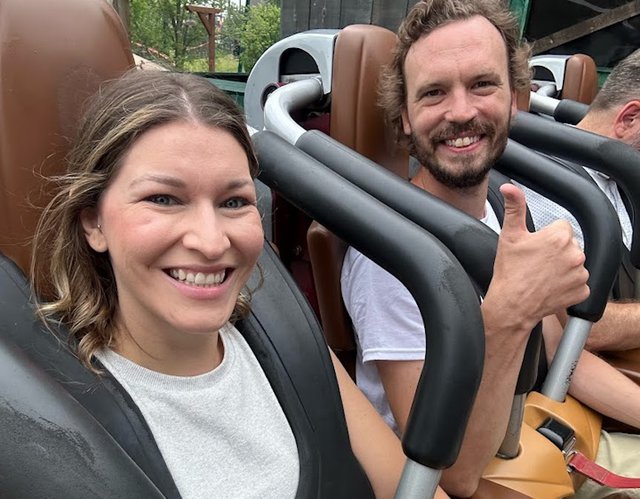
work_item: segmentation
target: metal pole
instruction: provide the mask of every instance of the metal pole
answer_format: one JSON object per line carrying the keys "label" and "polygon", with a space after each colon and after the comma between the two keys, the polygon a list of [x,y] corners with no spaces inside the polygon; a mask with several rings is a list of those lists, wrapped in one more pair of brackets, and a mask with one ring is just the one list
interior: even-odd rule
{"label": "metal pole", "polygon": [[570,317],[550,366],[549,370],[541,391],[542,394],[558,402],[563,402],[566,396],[571,380],[572,375],[590,332],[592,326],[592,322],[576,317]]}
{"label": "metal pole", "polygon": [[407,459],[400,480],[394,499],[421,498],[433,498],[437,488],[442,470],[436,470],[420,464],[410,459]]}

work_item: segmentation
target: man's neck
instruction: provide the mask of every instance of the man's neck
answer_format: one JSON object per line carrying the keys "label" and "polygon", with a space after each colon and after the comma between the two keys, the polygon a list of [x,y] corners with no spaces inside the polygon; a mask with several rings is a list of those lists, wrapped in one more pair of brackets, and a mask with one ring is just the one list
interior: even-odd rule
{"label": "man's neck", "polygon": [[577,128],[594,133],[605,136],[605,137],[616,138],[612,129],[612,124],[614,121],[615,116],[610,113],[597,112],[591,111],[578,123],[576,125]]}
{"label": "man's neck", "polygon": [[449,187],[441,183],[432,176],[425,167],[421,167],[417,174],[412,178],[412,183],[475,218],[480,219],[485,216],[485,208],[488,190],[488,175],[482,183],[474,187],[461,189]]}

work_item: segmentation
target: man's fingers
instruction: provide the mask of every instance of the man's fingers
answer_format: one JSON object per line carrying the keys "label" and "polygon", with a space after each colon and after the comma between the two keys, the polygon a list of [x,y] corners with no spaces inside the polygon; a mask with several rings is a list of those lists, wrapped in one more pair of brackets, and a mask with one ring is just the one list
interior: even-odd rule
{"label": "man's fingers", "polygon": [[505,201],[505,208],[504,219],[502,227],[502,233],[507,233],[528,232],[526,224],[526,202],[524,192],[514,185],[510,184],[503,184],[500,189]]}

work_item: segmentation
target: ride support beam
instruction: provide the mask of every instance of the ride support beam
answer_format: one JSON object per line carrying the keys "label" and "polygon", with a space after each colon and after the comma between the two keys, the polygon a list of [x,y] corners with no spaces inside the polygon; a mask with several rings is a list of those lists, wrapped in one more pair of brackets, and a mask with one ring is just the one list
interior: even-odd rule
{"label": "ride support beam", "polygon": [[532,55],[536,55],[595,32],[640,14],[640,0],[634,0],[626,4],[603,13],[592,18],[576,24],[537,40],[533,43],[532,50]]}

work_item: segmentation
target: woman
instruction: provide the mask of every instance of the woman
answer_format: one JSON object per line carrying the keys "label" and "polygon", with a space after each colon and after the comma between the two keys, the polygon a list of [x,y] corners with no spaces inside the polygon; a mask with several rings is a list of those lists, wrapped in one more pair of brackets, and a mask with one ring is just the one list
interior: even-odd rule
{"label": "woman", "polygon": [[[293,433],[258,362],[241,335],[229,322],[247,311],[248,301],[243,291],[264,243],[253,180],[258,167],[243,118],[231,100],[207,81],[196,76],[134,71],[106,87],[93,101],[85,115],[68,159],[68,173],[59,179],[61,187],[43,214],[35,236],[32,274],[36,293],[49,299],[38,307],[45,320],[60,320],[68,327],[76,354],[89,370],[107,369],[130,394],[144,416],[181,494],[186,497],[228,497],[232,496],[295,497],[300,466]],[[368,476],[377,497],[392,497],[404,462],[399,443],[333,357],[353,450]],[[244,483],[249,489],[237,490]]]}

